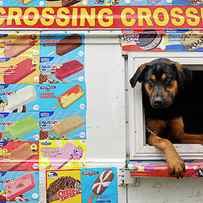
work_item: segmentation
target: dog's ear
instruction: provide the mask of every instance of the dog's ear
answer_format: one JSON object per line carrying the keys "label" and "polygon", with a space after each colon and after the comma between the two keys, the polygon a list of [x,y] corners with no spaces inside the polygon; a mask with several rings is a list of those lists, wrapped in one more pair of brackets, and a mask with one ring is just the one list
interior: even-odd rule
{"label": "dog's ear", "polygon": [[181,64],[177,63],[173,63],[172,66],[176,69],[177,77],[179,84],[181,88],[184,88],[184,85],[192,80],[192,71],[187,68],[183,67]]}
{"label": "dog's ear", "polygon": [[139,66],[137,70],[130,80],[131,87],[133,88],[135,87],[137,82],[142,82],[144,78],[144,73],[149,66],[148,64],[141,64],[143,65]]}

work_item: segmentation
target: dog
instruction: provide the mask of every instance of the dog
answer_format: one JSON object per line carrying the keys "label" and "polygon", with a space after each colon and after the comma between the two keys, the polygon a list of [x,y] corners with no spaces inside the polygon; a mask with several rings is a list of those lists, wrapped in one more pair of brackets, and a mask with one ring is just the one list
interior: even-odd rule
{"label": "dog", "polygon": [[142,85],[142,92],[144,111],[145,111],[146,125],[147,143],[157,148],[162,151],[166,159],[169,169],[170,176],[183,177],[185,170],[185,164],[176,150],[173,143],[178,143],[203,144],[203,136],[199,134],[186,133],[184,129],[185,128],[183,116],[185,100],[184,94],[192,81],[193,75],[191,71],[180,64],[166,58],[159,58],[140,66],[130,80],[130,83],[133,89],[139,81]]}

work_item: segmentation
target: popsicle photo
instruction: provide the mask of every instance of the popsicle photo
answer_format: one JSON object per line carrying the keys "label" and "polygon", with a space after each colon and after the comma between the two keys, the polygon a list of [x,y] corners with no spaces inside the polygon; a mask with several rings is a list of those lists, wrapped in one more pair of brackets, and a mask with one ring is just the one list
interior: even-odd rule
{"label": "popsicle photo", "polygon": [[59,137],[65,137],[63,136],[70,132],[82,126],[84,123],[83,119],[79,116],[73,116],[71,117],[67,117],[63,120],[60,122],[56,123],[53,127],[51,131],[52,132],[58,136]]}
{"label": "popsicle photo", "polygon": [[3,184],[1,184],[0,188],[2,192],[1,196],[0,194],[0,199],[3,200],[3,198],[8,202],[32,202],[34,203],[39,201],[38,178],[39,180],[38,175],[36,172],[8,172],[2,177],[4,180]]}
{"label": "popsicle photo", "polygon": [[39,66],[39,49],[40,51],[39,44],[39,37],[35,34],[25,34],[23,35],[22,33],[18,34],[19,35],[12,33],[14,34],[8,34],[7,36],[0,38],[0,46],[1,44],[0,55],[1,59],[0,66],[0,82],[3,84],[14,84],[18,83],[25,84],[34,84],[39,82],[39,77],[40,73]]}
{"label": "popsicle photo", "polygon": [[39,150],[38,143],[36,142],[16,141],[10,141],[0,148],[1,153],[0,160],[0,171],[9,171],[16,170],[14,171],[31,170],[36,170],[35,165],[38,164],[39,154]]}
{"label": "popsicle photo", "polygon": [[58,67],[53,66],[53,70],[52,71],[55,75],[55,77],[59,80],[63,82],[63,81],[65,78],[70,76],[82,70],[84,66],[80,62],[76,60],[71,60],[73,61],[70,61],[58,66]]}
{"label": "popsicle photo", "polygon": [[23,136],[35,130],[39,129],[39,125],[38,120],[37,120],[31,116],[28,116],[24,118],[16,121],[16,122],[6,127],[4,132],[10,135],[7,135],[11,137],[14,139],[20,139],[22,135]]}
{"label": "popsicle photo", "polygon": [[99,201],[117,203],[117,183],[116,168],[88,168],[86,169],[81,169],[81,173],[82,191],[82,202],[93,203],[95,203]]}
{"label": "popsicle photo", "polygon": [[22,0],[20,1],[24,4],[27,4],[33,1],[31,0]]}
{"label": "popsicle photo", "polygon": [[8,40],[5,40],[4,55],[9,58],[16,57],[20,55],[22,53],[34,46],[37,42],[37,37],[34,35],[17,35],[14,37],[15,36],[11,36],[9,40],[9,37]]}
{"label": "popsicle photo", "polygon": [[80,85],[75,85],[75,86],[69,89],[61,95],[55,98],[59,99],[58,100],[59,104],[61,108],[67,108],[81,97],[84,95],[84,91],[82,89]]}
{"label": "popsicle photo", "polygon": [[68,53],[81,46],[82,42],[82,36],[78,34],[68,34],[70,35],[60,34],[59,32],[58,36],[56,32],[56,35],[51,37],[49,36],[42,36],[41,39],[43,40],[42,42],[44,46],[55,46],[56,48],[56,54],[60,56],[62,56]]}
{"label": "popsicle photo", "polygon": [[79,141],[57,141],[54,140],[50,141],[40,141],[40,165],[42,168],[51,169],[67,169],[72,167],[75,168],[79,167],[83,165],[83,162],[86,156],[86,147],[85,142]]}
{"label": "popsicle photo", "polygon": [[80,174],[80,170],[64,170],[62,171],[56,170],[52,171],[47,171],[46,175],[47,185],[46,195],[47,199],[47,203],[78,203],[82,202],[81,199],[81,187]]}
{"label": "popsicle photo", "polygon": [[62,0],[62,5],[65,6],[70,6],[74,5],[75,6],[83,0]]}
{"label": "popsicle photo", "polygon": [[0,113],[0,115],[3,119],[2,120],[4,121],[0,122],[0,130],[2,137],[2,138],[6,138],[8,140],[16,140],[33,141],[37,141],[39,138],[39,124],[38,113],[37,113],[31,112],[33,113],[22,113],[24,114],[18,113],[14,113],[16,114],[10,113]]}
{"label": "popsicle photo", "polygon": [[[57,112],[56,112],[49,117],[43,117],[45,118],[40,117],[40,129],[41,127],[40,134],[40,138],[41,140],[46,139],[50,139],[54,140],[59,139],[63,140],[64,139],[70,139],[68,140],[75,139],[83,139],[86,137],[85,134],[85,123],[84,118],[83,118],[79,115],[68,116],[68,118],[65,114],[63,118],[59,118],[61,114],[57,115]],[[44,112],[39,113],[42,114],[44,114]],[[45,112],[46,114],[50,112]]]}
{"label": "popsicle photo", "polygon": [[[32,59],[28,58],[18,63],[13,65],[9,65],[4,67],[0,67],[0,76],[1,74],[3,78],[1,82],[5,84],[10,84],[21,83],[22,80],[29,76],[37,70],[37,67],[35,63],[34,65]],[[38,79],[37,80],[37,76],[35,80],[35,84],[36,83]]]}
{"label": "popsicle photo", "polygon": [[84,84],[77,84],[75,85],[71,83],[70,84],[66,83],[64,84],[58,84],[48,85],[50,84],[44,85],[39,85],[38,92],[40,100],[40,110],[43,111],[54,111],[63,109],[80,108],[80,103],[85,105],[85,97],[84,99],[85,94],[84,90],[82,86]]}
{"label": "popsicle photo", "polygon": [[37,99],[37,95],[36,91],[35,86],[29,85],[9,85],[8,88],[2,89],[1,88],[0,95],[0,112],[10,112],[8,113],[15,112],[21,112],[32,111],[37,110],[38,105],[35,103]]}
{"label": "popsicle photo", "polygon": [[36,70],[34,64],[32,64],[32,59],[29,59],[29,58],[13,66],[7,67],[8,68],[0,67],[0,69],[5,69],[3,79],[4,77],[4,83],[7,84],[12,84],[20,82],[23,79],[32,73]]}

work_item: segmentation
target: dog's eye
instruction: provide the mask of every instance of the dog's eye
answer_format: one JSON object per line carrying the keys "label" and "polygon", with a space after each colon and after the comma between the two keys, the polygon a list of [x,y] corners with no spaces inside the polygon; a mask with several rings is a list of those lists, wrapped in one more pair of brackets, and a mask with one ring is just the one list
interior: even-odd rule
{"label": "dog's eye", "polygon": [[152,80],[149,80],[148,83],[150,87],[153,87],[154,83]]}
{"label": "dog's eye", "polygon": [[171,78],[167,78],[165,81],[166,86],[167,85],[170,85],[172,81],[172,79]]}

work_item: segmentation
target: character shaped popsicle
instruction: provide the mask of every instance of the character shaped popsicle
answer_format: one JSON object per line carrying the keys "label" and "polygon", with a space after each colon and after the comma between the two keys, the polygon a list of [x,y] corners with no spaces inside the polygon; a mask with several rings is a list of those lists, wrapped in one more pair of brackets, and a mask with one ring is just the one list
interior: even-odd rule
{"label": "character shaped popsicle", "polygon": [[20,89],[14,93],[8,96],[7,99],[6,105],[2,105],[1,109],[0,107],[0,112],[12,112],[16,109],[33,101],[36,99],[36,92],[34,86],[29,85],[29,86],[24,87]]}
{"label": "character shaped popsicle", "polygon": [[7,84],[12,84],[16,83],[20,81],[35,71],[35,65],[32,64],[32,59],[29,58],[22,61],[14,66],[12,66],[5,71],[4,72],[4,83]]}
{"label": "character shaped popsicle", "polygon": [[32,174],[28,174],[23,176],[22,176],[15,180],[11,180],[6,182],[5,184],[6,198],[7,200],[16,199],[14,198],[25,193],[31,190],[35,187],[35,183],[34,178]]}
{"label": "character shaped popsicle", "polygon": [[55,169],[59,169],[65,165],[67,163],[72,160],[80,160],[83,156],[83,152],[82,148],[78,146],[71,143],[68,143],[63,146],[64,147],[58,148],[43,148],[41,149],[42,155],[43,156],[50,159],[51,162],[53,162],[54,168]]}
{"label": "character shaped popsicle", "polygon": [[97,198],[100,195],[105,192],[105,191],[109,186],[113,180],[114,177],[113,172],[111,169],[106,169],[106,170],[102,172],[94,182],[92,186],[92,191],[94,195],[95,196],[90,196],[88,200],[88,203],[91,203],[93,198]]}

